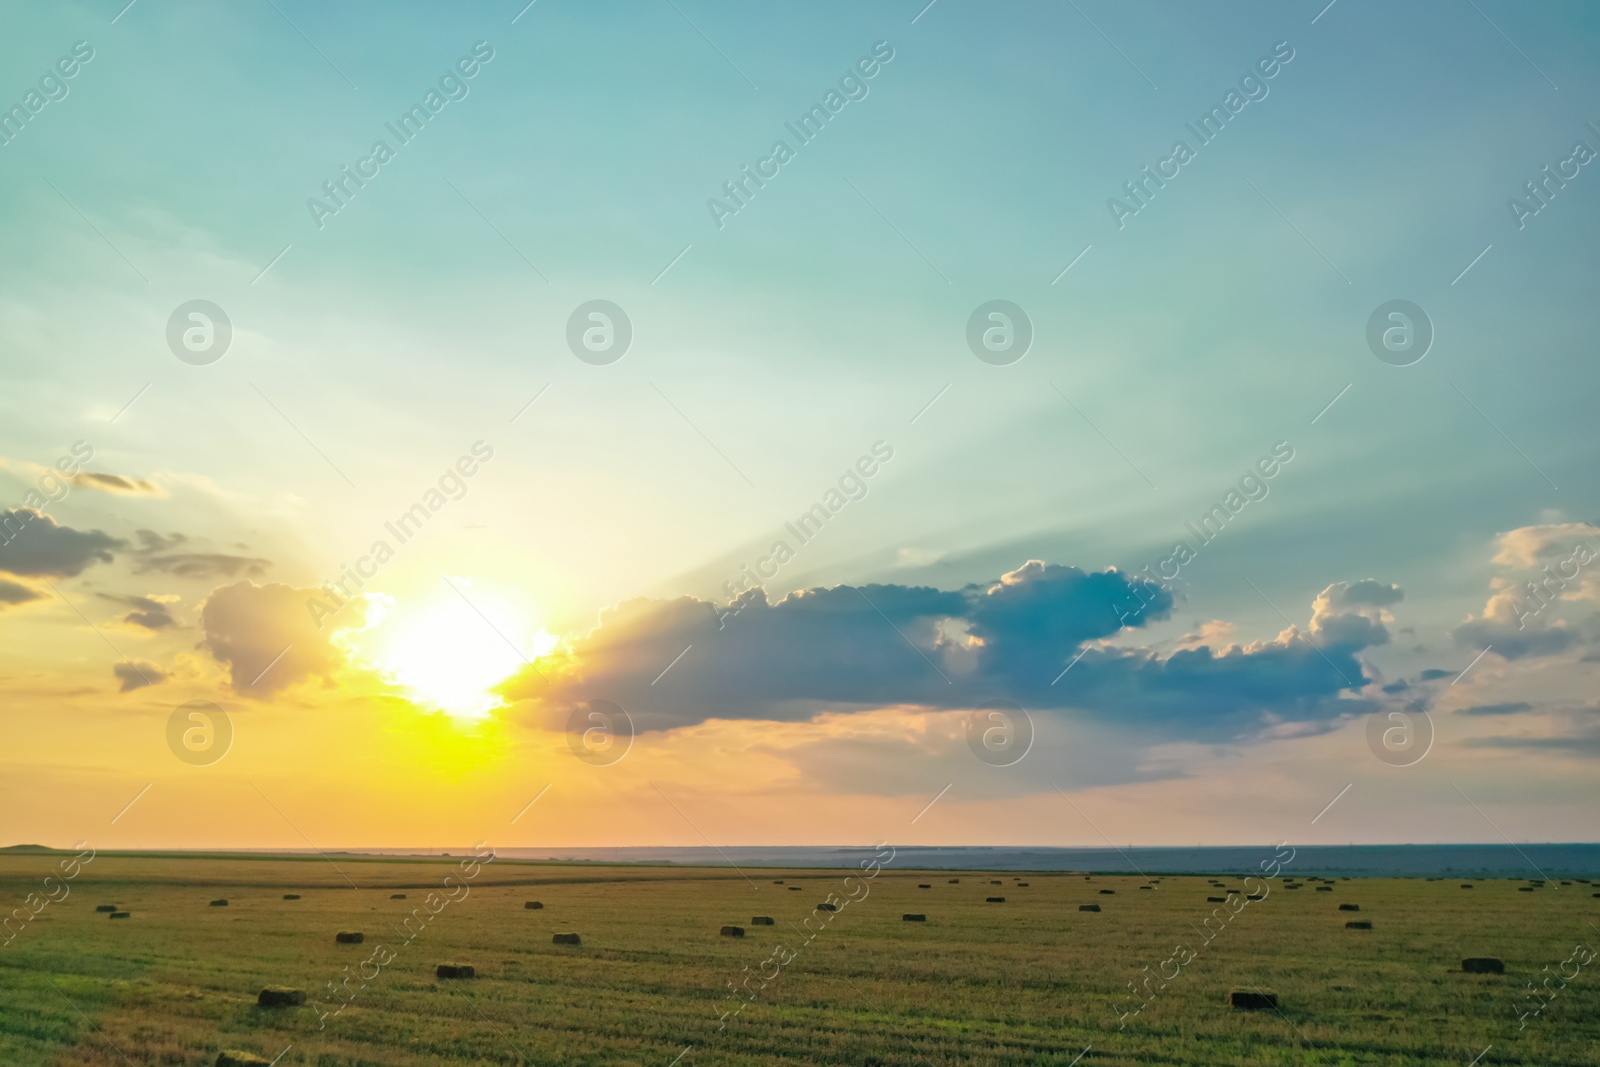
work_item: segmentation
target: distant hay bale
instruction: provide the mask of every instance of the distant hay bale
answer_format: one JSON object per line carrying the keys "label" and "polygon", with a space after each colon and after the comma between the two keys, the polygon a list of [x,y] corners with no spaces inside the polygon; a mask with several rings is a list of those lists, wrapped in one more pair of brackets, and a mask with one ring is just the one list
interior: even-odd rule
{"label": "distant hay bale", "polygon": [[828,912],[836,912],[837,910],[836,906],[826,902],[824,902],[817,905],[816,910]]}
{"label": "distant hay bale", "polygon": [[1348,903],[1342,903],[1338,905],[1338,910],[1343,911],[1348,911],[1353,912],[1360,911],[1360,907],[1358,904]]}
{"label": "distant hay bale", "polygon": [[958,884],[961,880],[958,878],[952,878],[948,880],[948,884]]}
{"label": "distant hay bale", "polygon": [[1017,882],[1016,885],[1018,887],[1029,887],[1029,882]]}
{"label": "distant hay bale", "polygon": [[1003,884],[1001,880],[991,880],[990,883],[992,885],[1001,885]]}
{"label": "distant hay bale", "polygon": [[1112,889],[1102,889],[1098,891],[1102,895],[1114,895],[1116,890]]}
{"label": "distant hay bale", "polygon": [[526,901],[524,905],[525,910],[541,910],[545,906],[539,901]]}
{"label": "distant hay bale", "polygon": [[1226,903],[1227,897],[1207,896],[1207,902],[1216,903]]}
{"label": "distant hay bale", "polygon": [[407,894],[403,893],[396,893],[390,895],[389,899],[394,900],[402,900],[407,899]]}
{"label": "distant hay bale", "polygon": [[581,945],[581,940],[578,933],[558,933],[553,935],[552,943],[562,945]]}
{"label": "distant hay bale", "polygon": [[470,979],[475,978],[475,966],[456,963],[442,963],[436,966],[436,977],[443,979]]}
{"label": "distant hay bale", "polygon": [[229,905],[229,901],[226,899],[215,899],[210,901],[209,907],[225,907]]}
{"label": "distant hay bale", "polygon": [[902,922],[925,922],[926,918],[925,914],[919,913],[904,913],[902,916]]}
{"label": "distant hay bale", "polygon": [[1262,893],[1263,894],[1249,894],[1246,899],[1250,901],[1260,901],[1266,899],[1266,894]]}
{"label": "distant hay bale", "polygon": [[1278,1006],[1278,996],[1273,993],[1235,990],[1230,992],[1229,998],[1231,1007],[1236,1010],[1276,1010]]}
{"label": "distant hay bale", "polygon": [[300,900],[302,895],[290,893],[288,894],[284,894],[282,898],[284,900]]}
{"label": "distant hay bale", "polygon": [[1140,890],[1152,890],[1154,887],[1150,885],[1142,885],[1137,888]]}
{"label": "distant hay bale", "polygon": [[1004,903],[1006,899],[1004,896],[991,896],[986,898],[986,902],[995,903]]}
{"label": "distant hay bale", "polygon": [[1102,910],[1100,904],[1083,904],[1078,907],[1079,912],[1099,912]]}
{"label": "distant hay bale", "polygon": [[344,944],[360,944],[364,942],[364,933],[360,932],[346,931],[341,931],[336,933],[336,942]]}
{"label": "distant hay bale", "polygon": [[1527,886],[1522,887],[1518,887],[1518,892],[1534,892],[1533,887]]}
{"label": "distant hay bale", "polygon": [[1332,892],[1335,888],[1331,885],[1320,885],[1315,887],[1316,891],[1325,892]]}
{"label": "distant hay bale", "polygon": [[771,884],[780,885],[785,885],[784,880],[774,880]]}
{"label": "distant hay bale", "polygon": [[743,927],[729,925],[721,926],[720,932],[720,936],[736,938],[742,938],[746,935]]}
{"label": "distant hay bale", "polygon": [[283,986],[265,986],[258,995],[258,1006],[265,1007],[289,1007],[303,1005],[306,1001],[306,994],[304,990]]}
{"label": "distant hay bale", "polygon": [[930,889],[932,885],[924,883],[922,884],[918,884],[918,889]]}
{"label": "distant hay bale", "polygon": [[1461,968],[1463,972],[1485,974],[1503,974],[1505,969],[1503,961],[1497,958],[1487,957],[1471,957],[1461,960]]}
{"label": "distant hay bale", "polygon": [[113,904],[108,905],[98,905],[95,909],[97,913],[107,913],[119,910],[118,906]]}
{"label": "distant hay bale", "polygon": [[108,917],[111,919],[125,919],[129,918],[131,913],[128,911],[115,911],[110,913]]}
{"label": "distant hay bale", "polygon": [[250,1052],[235,1050],[220,1051],[213,1067],[271,1067],[272,1061]]}
{"label": "distant hay bale", "polygon": [[1469,883],[1464,883],[1460,885],[1460,888],[1465,889],[1470,889],[1474,888],[1473,884]]}
{"label": "distant hay bale", "polygon": [[801,891],[803,887],[797,886],[786,886],[786,889],[790,891]]}
{"label": "distant hay bale", "polygon": [[775,925],[775,920],[769,916],[754,916],[751,921],[752,925]]}
{"label": "distant hay bale", "polygon": [[1355,930],[1368,930],[1372,929],[1372,922],[1363,920],[1361,921],[1350,921],[1345,923],[1345,928]]}

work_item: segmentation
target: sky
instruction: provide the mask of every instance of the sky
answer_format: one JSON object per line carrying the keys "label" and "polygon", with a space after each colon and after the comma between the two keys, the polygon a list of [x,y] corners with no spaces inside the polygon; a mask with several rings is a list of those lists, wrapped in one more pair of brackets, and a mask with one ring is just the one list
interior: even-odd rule
{"label": "sky", "polygon": [[1589,333],[1600,142],[1600,15],[1583,3],[1134,3],[824,3],[777,9],[695,0],[331,6],[283,0],[234,5],[98,2],[6,6],[0,52],[0,404],[0,843],[185,848],[862,844],[1146,845],[1594,840],[1600,742],[1600,513]]}

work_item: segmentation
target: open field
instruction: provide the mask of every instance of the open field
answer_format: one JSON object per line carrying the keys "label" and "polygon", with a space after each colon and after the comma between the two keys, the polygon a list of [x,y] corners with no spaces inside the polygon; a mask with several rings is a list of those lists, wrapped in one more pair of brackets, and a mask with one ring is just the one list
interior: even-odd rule
{"label": "open field", "polygon": [[[1579,883],[1519,891],[1526,881],[1339,880],[1332,892],[1217,876],[1228,887],[1269,892],[1201,929],[1221,892],[1200,876],[1166,876],[1151,890],[1138,878],[1079,874],[898,871],[746,870],[585,866],[492,861],[463,876],[460,861],[273,859],[152,858],[99,855],[0,951],[0,1063],[22,1065],[213,1064],[220,1048],[251,1050],[284,1067],[351,1065],[673,1064],[897,1064],[1269,1065],[1439,1064],[1506,1063],[1592,1067],[1600,1058],[1600,965],[1565,964],[1566,986],[1519,1031],[1519,996],[1572,959],[1575,944],[1600,945],[1597,887]],[[0,898],[17,907],[57,867],[57,855],[0,857]],[[1281,1011],[1234,1012],[1225,1001],[1231,989],[1276,992]],[[260,1009],[256,993],[270,983],[305,989],[306,1007]],[[1465,956],[1502,957],[1505,975],[1461,973]],[[475,979],[439,980],[434,968],[446,960],[474,965]],[[748,979],[748,1003],[719,1030],[719,1016],[738,1007],[730,986]],[[556,932],[579,932],[581,946],[552,945]],[[336,931],[363,931],[363,944],[336,944]],[[834,914],[812,912],[831,893],[844,904]],[[94,908],[114,904],[131,914],[115,921]],[[718,935],[730,923],[745,928],[743,939]],[[1139,999],[1127,984],[1149,978]]]}

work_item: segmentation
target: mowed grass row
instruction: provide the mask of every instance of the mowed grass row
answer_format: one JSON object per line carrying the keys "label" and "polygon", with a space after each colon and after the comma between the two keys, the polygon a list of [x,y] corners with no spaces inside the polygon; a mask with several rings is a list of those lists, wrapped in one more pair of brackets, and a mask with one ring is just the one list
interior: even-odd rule
{"label": "mowed grass row", "polygon": [[[1288,890],[1282,880],[1219,928],[1208,878],[1166,876],[1151,890],[1138,877],[886,870],[827,921],[812,909],[831,894],[846,897],[845,872],[699,869],[492,862],[409,941],[399,925],[456,867],[451,861],[379,860],[300,860],[101,857],[0,952],[0,1063],[61,1065],[213,1064],[219,1049],[251,1050],[284,1067],[373,1065],[668,1064],[850,1064],[1081,1065],[1464,1064],[1492,1044],[1481,1062],[1591,1067],[1600,1060],[1600,961],[1582,971],[1520,1032],[1515,1011],[1527,983],[1543,981],[1580,941],[1600,946],[1600,902],[1583,883],[1519,892],[1525,881],[1354,880]],[[0,860],[0,900],[20,901],[55,864],[50,858],[14,856]],[[319,1020],[343,1001],[326,991],[383,948],[394,955],[338,1015]],[[259,1009],[255,995],[268,983],[305,989],[307,1007]],[[1274,991],[1281,1011],[1235,1012],[1225,1003],[1230,989]],[[1461,974],[1464,956],[1501,957],[1505,975]],[[474,980],[438,980],[440,962],[473,964]],[[731,989],[747,978],[752,997],[736,1015]],[[335,944],[339,930],[364,932],[363,944]],[[579,932],[581,946],[552,945],[558,932]],[[93,910],[104,903],[132,912],[117,921]],[[1148,980],[1143,1011],[1139,1003],[1127,983]],[[744,938],[718,936],[724,924],[744,927]],[[1372,930],[1346,930],[1349,920],[1371,921]],[[1194,956],[1178,968],[1178,945]],[[789,963],[770,963],[781,944]]]}

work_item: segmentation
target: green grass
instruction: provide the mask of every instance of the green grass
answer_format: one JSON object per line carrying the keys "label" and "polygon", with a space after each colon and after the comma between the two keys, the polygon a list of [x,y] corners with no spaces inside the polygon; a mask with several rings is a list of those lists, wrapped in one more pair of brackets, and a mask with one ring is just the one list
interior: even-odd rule
{"label": "green grass", "polygon": [[[1027,873],[1020,889],[1009,874],[885,870],[811,939],[799,925],[830,892],[844,897],[846,872],[751,870],[695,869],[492,862],[408,944],[394,927],[456,868],[451,862],[338,859],[358,890],[323,860],[101,857],[83,869],[67,899],[50,905],[0,952],[0,1064],[211,1065],[222,1047],[255,1051],[288,1067],[669,1064],[689,1045],[680,1066],[788,1063],[883,1065],[1111,1065],[1438,1065],[1495,1064],[1594,1067],[1600,1047],[1600,960],[1586,968],[1521,1032],[1514,1011],[1526,984],[1567,958],[1578,941],[1600,946],[1600,903],[1586,884],[1517,893],[1518,883],[1376,879],[1341,882],[1332,894],[1281,886],[1243,910],[1207,945],[1197,925],[1214,909],[1205,877],[1167,877],[1151,892],[1132,877]],[[258,1009],[254,997],[265,983],[302,987],[312,999],[383,946],[396,955],[323,1030],[315,1009]],[[17,905],[55,868],[56,856],[0,857],[0,900]],[[720,1031],[728,984],[760,971],[778,943],[797,955]],[[1196,956],[1119,1031],[1119,1012],[1136,1003],[1126,984],[1159,970],[1181,944]],[[1282,1012],[1237,1013],[1225,1006],[1231,988],[1276,991]],[[1459,960],[1472,954],[1503,957],[1505,976],[1461,974]],[[454,983],[436,980],[433,967],[444,961],[474,964],[478,978]],[[582,947],[552,946],[552,933],[579,931]],[[336,945],[337,930],[363,930],[364,945]],[[93,908],[108,902],[133,912],[114,922]],[[746,927],[742,941],[717,935],[725,923]],[[1371,919],[1372,931],[1345,930],[1349,918]],[[902,923],[902,912],[926,912],[927,923]],[[774,916],[775,927],[752,926],[756,914]],[[1079,913],[1079,903],[1102,903],[1102,913]],[[1336,910],[1345,901],[1361,904],[1359,916]]]}

